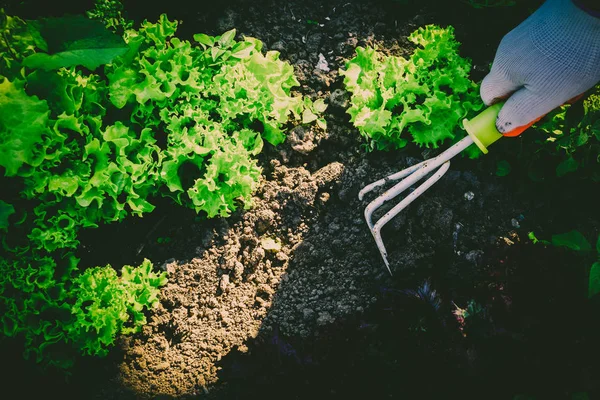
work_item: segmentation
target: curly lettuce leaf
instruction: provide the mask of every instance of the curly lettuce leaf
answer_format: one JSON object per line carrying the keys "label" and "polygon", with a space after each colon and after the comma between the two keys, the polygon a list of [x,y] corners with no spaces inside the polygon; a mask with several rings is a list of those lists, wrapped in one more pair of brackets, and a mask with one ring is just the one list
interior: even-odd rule
{"label": "curly lettuce leaf", "polygon": [[14,83],[5,78],[0,84],[0,166],[5,167],[5,176],[15,176],[23,165],[34,166],[40,165],[44,159],[44,153],[39,151],[45,134],[49,134],[49,116],[50,112],[47,102],[34,96],[28,96],[24,90],[24,81],[15,80]]}
{"label": "curly lettuce leaf", "polygon": [[19,71],[22,67],[21,62],[23,58],[35,53],[38,50],[47,51],[47,44],[41,36],[37,25],[32,21],[25,21],[20,18],[4,14],[4,9],[0,9],[0,28],[2,31],[2,40],[0,40],[0,74],[9,77],[13,77],[19,75]]}
{"label": "curly lettuce leaf", "polygon": [[68,337],[78,344],[84,354],[106,356],[118,333],[127,334],[138,332],[146,322],[144,309],[150,309],[158,305],[159,288],[167,283],[166,272],[158,273],[153,272],[151,262],[145,259],[139,267],[123,266],[120,278],[111,266],[90,268],[76,278],[74,284],[73,295],[76,299],[71,311],[75,319],[66,327]]}
{"label": "curly lettuce leaf", "polygon": [[[408,38],[418,46],[409,59],[386,55],[372,48],[357,47],[355,57],[348,62],[345,70],[340,71],[347,89],[352,94],[350,107],[347,111],[358,130],[368,141],[371,149],[398,149],[403,147],[411,140],[419,146],[437,148],[443,141],[456,141],[465,135],[459,130],[461,120],[483,106],[478,96],[476,84],[468,78],[471,67],[470,61],[461,57],[458,53],[459,43],[455,40],[452,27],[444,28],[430,25],[414,31]],[[469,151],[469,155],[477,153]]]}
{"label": "curly lettuce leaf", "polygon": [[82,274],[77,274],[79,260],[70,253],[57,258],[31,253],[25,257],[13,258],[0,258],[0,302],[3,312],[0,316],[0,326],[4,335],[12,337],[19,335],[24,338],[26,358],[33,358],[48,365],[67,369],[73,365],[75,352],[91,355],[105,356],[117,335],[137,332],[146,321],[143,311],[156,307],[159,301],[160,287],[167,283],[166,272],[154,272],[152,263],[146,259],[139,267],[123,266],[120,276],[111,266],[87,268]]}

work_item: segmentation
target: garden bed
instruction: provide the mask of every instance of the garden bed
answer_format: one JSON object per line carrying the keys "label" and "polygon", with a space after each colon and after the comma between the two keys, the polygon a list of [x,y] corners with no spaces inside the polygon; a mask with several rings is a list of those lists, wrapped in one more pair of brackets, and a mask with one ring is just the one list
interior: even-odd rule
{"label": "garden bed", "polygon": [[[146,258],[168,273],[169,281],[161,290],[160,306],[148,313],[148,322],[138,334],[122,337],[106,359],[81,358],[67,384],[54,373],[42,373],[21,358],[22,345],[14,340],[4,344],[3,392],[26,399],[50,394],[68,398],[130,399],[143,398],[445,398],[509,399],[522,394],[537,399],[569,399],[576,393],[599,394],[598,363],[599,305],[586,300],[588,258],[566,249],[534,245],[527,236],[530,231],[543,238],[575,229],[594,239],[598,236],[597,183],[568,176],[534,182],[517,166],[506,176],[496,175],[496,162],[511,158],[526,138],[502,139],[483,159],[456,159],[443,179],[385,227],[383,233],[393,276],[388,274],[362,214],[368,201],[358,201],[358,191],[367,184],[436,154],[440,150],[409,148],[405,151],[365,153],[362,140],[346,113],[349,98],[338,72],[354,54],[356,46],[375,45],[390,54],[408,56],[415,46],[405,39],[415,29],[426,24],[453,25],[464,56],[474,60],[474,81],[484,77],[501,36],[527,16],[536,3],[479,10],[459,1],[434,2],[354,1],[238,1],[209,5],[176,2],[151,5],[136,1],[123,2],[130,19],[157,21],[160,12],[183,22],[177,34],[185,39],[198,32],[217,36],[228,30],[260,39],[268,50],[276,50],[293,65],[303,95],[326,100],[327,131],[291,126],[285,143],[276,147],[267,145],[258,158],[264,177],[250,210],[238,210],[230,217],[205,220],[190,210],[163,201],[152,214],[83,232],[78,253],[82,265],[138,265]],[[473,300],[480,306],[476,321],[466,330],[454,312]],[[47,16],[27,1],[6,10],[24,17]],[[64,6],[64,11],[78,12],[81,5]]]}

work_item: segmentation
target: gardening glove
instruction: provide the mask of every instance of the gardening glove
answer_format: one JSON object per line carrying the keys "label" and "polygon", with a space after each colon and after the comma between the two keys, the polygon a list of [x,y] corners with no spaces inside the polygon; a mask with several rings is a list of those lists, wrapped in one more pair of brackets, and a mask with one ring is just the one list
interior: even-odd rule
{"label": "gardening glove", "polygon": [[496,121],[497,130],[506,136],[516,136],[526,128],[549,112],[581,94],[595,85],[600,79],[600,17],[577,6],[570,0],[547,0],[538,10],[504,37],[499,46],[490,72],[483,80],[480,91],[482,99],[488,106],[502,99],[508,99],[500,111]]}

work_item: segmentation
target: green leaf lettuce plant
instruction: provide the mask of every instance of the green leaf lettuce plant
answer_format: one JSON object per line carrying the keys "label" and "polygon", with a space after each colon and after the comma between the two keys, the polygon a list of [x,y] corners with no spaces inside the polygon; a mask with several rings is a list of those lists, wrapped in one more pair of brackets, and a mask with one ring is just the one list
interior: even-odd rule
{"label": "green leaf lettuce plant", "polygon": [[138,267],[124,266],[119,276],[111,266],[90,268],[77,275],[79,260],[71,254],[58,258],[31,253],[19,258],[0,258],[0,320],[4,336],[11,337],[19,335],[25,338],[25,357],[50,366],[65,368],[71,367],[78,352],[84,355],[105,356],[118,334],[131,334],[137,332],[146,321],[143,311],[158,306],[159,288],[167,283],[166,272],[156,273],[152,271],[152,264],[147,259]]}
{"label": "green leaf lettuce plant", "polygon": [[[455,40],[453,27],[443,28],[433,25],[429,25],[418,29],[410,35],[409,40],[417,46],[409,59],[386,54],[373,48],[358,47],[354,58],[347,62],[346,69],[341,71],[346,89],[351,93],[350,106],[347,111],[354,125],[367,140],[370,149],[384,150],[401,148],[412,142],[425,147],[436,148],[446,140],[456,140],[464,136],[460,129],[462,119],[481,109],[483,105],[478,95],[478,85],[468,78],[472,66],[469,60],[461,57],[458,52],[459,43]],[[469,151],[471,156],[477,156],[478,152],[473,146]]]}
{"label": "green leaf lettuce plant", "polygon": [[[91,21],[87,29],[82,17],[47,19],[42,23],[14,23],[20,33],[8,35],[13,57],[6,65],[22,61],[20,72],[0,71],[0,105],[0,165],[7,177],[22,177],[26,183],[22,196],[38,202],[32,214],[35,221],[29,237],[37,247],[52,251],[62,248],[77,248],[77,230],[108,222],[120,221],[130,214],[140,216],[153,210],[152,197],[164,195],[209,217],[230,215],[238,206],[249,207],[261,176],[255,157],[262,150],[264,140],[276,146],[285,139],[284,126],[292,119],[302,123],[314,123],[324,130],[324,102],[291,95],[291,89],[298,84],[290,64],[279,60],[279,53],[272,51],[261,53],[262,43],[252,38],[235,41],[235,29],[216,37],[200,34],[195,35],[196,44],[174,37],[178,23],[162,15],[157,23],[144,22],[140,28],[125,30],[124,41],[108,31],[101,34],[101,22]],[[48,49],[59,49],[60,64],[50,60],[37,43]],[[63,27],[82,27],[71,40]],[[108,61],[102,75],[88,71]],[[46,58],[41,65],[27,61],[38,55]],[[127,44],[123,52],[119,41]]]}
{"label": "green leaf lettuce plant", "polygon": [[273,51],[262,52],[262,42],[249,36],[237,41],[235,29],[218,36],[195,34],[193,42],[176,38],[177,23],[162,15],[156,23],[145,22],[137,29],[123,18],[118,2],[100,0],[88,19],[79,16],[27,21],[0,13],[0,171],[11,190],[0,192],[0,329],[6,337],[21,336],[25,341],[25,355],[47,365],[68,368],[74,361],[69,352],[74,349],[85,355],[105,355],[118,334],[136,333],[145,322],[145,311],[158,305],[159,288],[166,283],[166,274],[152,272],[152,264],[146,260],[138,267],[124,266],[119,273],[109,266],[83,269],[74,255],[79,245],[79,230],[120,221],[131,215],[141,216],[154,210],[156,197],[166,196],[206,217],[228,216],[239,207],[249,208],[262,175],[256,157],[265,146],[282,144],[289,123],[314,124],[318,130],[327,128],[322,115],[326,107],[324,100],[313,100],[291,93],[298,84],[291,65]]}
{"label": "green leaf lettuce plant", "polygon": [[[291,88],[299,85],[291,65],[280,60],[276,51],[261,52],[262,43],[254,38],[235,41],[235,29],[215,37],[202,34],[193,35],[198,45],[174,37],[177,25],[163,15],[157,24],[144,23],[138,31],[127,31],[126,36],[130,51],[106,68],[109,83],[109,97],[113,105],[120,109],[130,108],[132,126],[149,127],[167,144],[163,148],[159,179],[167,189],[163,194],[173,198],[176,202],[192,207],[198,212],[205,212],[208,217],[227,216],[236,209],[240,199],[246,209],[251,206],[251,196],[259,183],[261,171],[254,157],[263,149],[263,139],[275,146],[285,139],[282,128],[291,118],[300,122],[307,107],[301,96],[291,96]],[[324,128],[324,120],[320,117],[317,122]]]}

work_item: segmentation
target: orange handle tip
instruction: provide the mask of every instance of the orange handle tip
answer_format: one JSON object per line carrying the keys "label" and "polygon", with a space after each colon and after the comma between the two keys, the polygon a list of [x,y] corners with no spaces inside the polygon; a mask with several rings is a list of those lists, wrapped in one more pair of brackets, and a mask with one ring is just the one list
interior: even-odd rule
{"label": "orange handle tip", "polygon": [[542,116],[525,125],[516,128],[508,132],[502,134],[503,136],[508,137],[514,137],[518,136],[534,124],[543,118],[545,115]]}
{"label": "orange handle tip", "polygon": [[[548,114],[544,114],[538,118],[529,123],[529,124],[518,127],[508,132],[504,133],[503,132],[503,136],[508,137],[514,137],[518,136],[534,124],[543,118],[543,117]],[[570,99],[565,103],[563,104],[572,104],[581,99],[585,94],[586,93],[582,93]]]}

